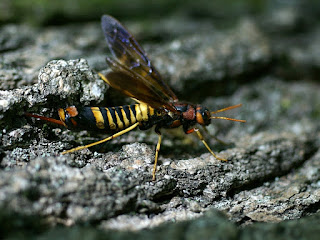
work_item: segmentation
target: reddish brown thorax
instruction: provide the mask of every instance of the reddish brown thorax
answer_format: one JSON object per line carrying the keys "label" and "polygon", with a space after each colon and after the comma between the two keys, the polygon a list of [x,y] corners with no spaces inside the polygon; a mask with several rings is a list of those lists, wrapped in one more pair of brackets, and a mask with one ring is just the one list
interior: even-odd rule
{"label": "reddish brown thorax", "polygon": [[187,107],[186,112],[185,110],[182,114],[184,119],[187,120],[194,120],[195,118],[195,110],[194,106],[188,104]]}

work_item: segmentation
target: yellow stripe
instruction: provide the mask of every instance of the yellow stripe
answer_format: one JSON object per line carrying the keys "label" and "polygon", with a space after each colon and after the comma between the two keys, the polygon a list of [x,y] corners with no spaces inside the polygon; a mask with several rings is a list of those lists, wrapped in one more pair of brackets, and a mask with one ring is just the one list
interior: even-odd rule
{"label": "yellow stripe", "polygon": [[107,116],[109,124],[110,129],[114,129],[112,130],[116,129],[116,125],[113,120],[112,115],[111,117],[110,111],[107,107],[106,109],[107,113]]}
{"label": "yellow stripe", "polygon": [[148,105],[143,103],[141,103],[140,106],[141,111],[142,115],[142,117],[143,121],[147,121],[149,119],[148,114]]}
{"label": "yellow stripe", "polygon": [[105,127],[104,120],[101,112],[99,108],[97,107],[91,107],[91,110],[95,118],[96,122],[96,126],[100,129],[104,129]]}
{"label": "yellow stripe", "polygon": [[132,124],[136,122],[137,121],[135,116],[134,116],[133,112],[129,106],[130,116],[131,122]]}
{"label": "yellow stripe", "polygon": [[138,122],[141,122],[142,120],[142,116],[140,106],[140,104],[136,104],[135,106],[136,116],[135,116]]}
{"label": "yellow stripe", "polygon": [[124,124],[125,122],[125,127],[127,127],[131,124],[130,123],[126,115],[125,111],[124,111],[122,106],[119,108],[121,109],[121,113],[123,118]]}
{"label": "yellow stripe", "polygon": [[152,107],[148,106],[149,114],[149,116],[153,116],[154,114],[154,109]]}
{"label": "yellow stripe", "polygon": [[115,108],[111,108],[114,110],[115,114],[118,127],[118,129],[121,129],[121,131],[124,127],[124,125],[119,116],[117,112],[116,110],[115,112]]}
{"label": "yellow stripe", "polygon": [[58,110],[59,117],[62,122],[65,122],[65,114],[64,109],[60,108]]}

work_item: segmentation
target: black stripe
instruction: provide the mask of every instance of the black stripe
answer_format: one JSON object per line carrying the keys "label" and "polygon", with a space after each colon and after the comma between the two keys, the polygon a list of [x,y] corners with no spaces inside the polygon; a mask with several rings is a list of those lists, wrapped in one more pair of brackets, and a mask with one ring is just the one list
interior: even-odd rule
{"label": "black stripe", "polygon": [[131,109],[134,116],[136,119],[136,112],[135,108],[136,104],[132,105],[129,105],[130,109]]}
{"label": "black stripe", "polygon": [[93,113],[91,109],[91,107],[80,107],[82,108],[77,108],[78,112],[78,115],[73,119],[76,120],[77,124],[78,127],[86,129],[91,130],[97,129],[96,124],[96,120]]}
{"label": "black stripe", "polygon": [[125,129],[125,126],[124,119],[122,114],[121,107],[115,107],[116,112],[117,112],[121,122],[123,123]]}
{"label": "black stripe", "polygon": [[109,120],[107,116],[107,110],[108,112],[107,108],[99,107],[99,109],[102,115],[103,116],[105,129],[110,129]]}
{"label": "black stripe", "polygon": [[150,111],[151,107],[149,106],[147,106],[147,111],[148,119],[150,119],[151,115]]}
{"label": "black stripe", "polygon": [[113,107],[109,107],[108,109],[112,117],[114,123],[116,127],[117,130],[118,128],[117,119],[115,113],[115,108]]}
{"label": "black stripe", "polygon": [[130,124],[132,124],[130,114],[130,110],[128,105],[124,105],[126,106],[123,106],[123,109]]}

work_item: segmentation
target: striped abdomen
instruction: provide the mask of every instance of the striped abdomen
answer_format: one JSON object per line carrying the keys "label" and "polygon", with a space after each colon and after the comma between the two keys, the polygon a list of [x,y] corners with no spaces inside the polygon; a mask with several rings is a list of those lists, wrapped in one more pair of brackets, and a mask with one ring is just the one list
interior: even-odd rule
{"label": "striped abdomen", "polygon": [[60,120],[63,121],[68,128],[72,128],[96,131],[113,132],[117,132],[126,128],[132,125],[137,122],[144,122],[149,120],[150,116],[154,116],[154,109],[149,106],[145,104],[136,104],[132,105],[127,105],[107,108],[103,107],[81,107],[77,108],[73,106],[65,109],[59,109]]}

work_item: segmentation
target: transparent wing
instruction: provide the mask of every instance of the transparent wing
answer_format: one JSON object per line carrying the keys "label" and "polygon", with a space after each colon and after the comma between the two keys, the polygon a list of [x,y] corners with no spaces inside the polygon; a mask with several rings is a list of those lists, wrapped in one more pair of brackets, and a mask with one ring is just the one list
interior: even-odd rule
{"label": "transparent wing", "polygon": [[176,111],[175,107],[171,104],[170,99],[163,95],[163,92],[153,86],[149,86],[144,83],[143,77],[137,74],[133,71],[118,63],[118,62],[108,58],[107,61],[112,70],[112,71],[108,72],[105,76],[101,76],[103,80],[107,82],[110,86],[118,90],[124,94],[130,97],[134,98],[138,100],[146,103],[154,108],[160,108],[164,107],[172,111]]}
{"label": "transparent wing", "polygon": [[156,102],[161,103],[161,106],[170,109],[175,109],[172,104],[173,102],[177,101],[177,98],[173,92],[163,80],[158,72],[147,57],[143,50],[133,37],[117,20],[110,16],[106,15],[102,16],[101,25],[109,47],[114,59],[107,58],[107,62],[114,72],[106,74],[107,81],[110,86],[119,90],[123,93],[129,96],[137,99],[148,104],[153,107],[160,107]]}

